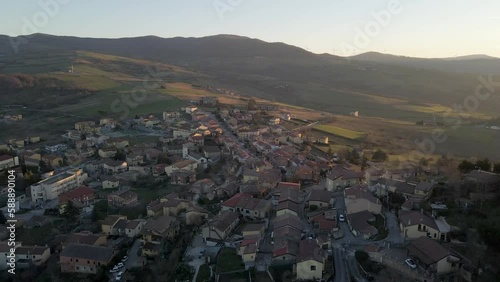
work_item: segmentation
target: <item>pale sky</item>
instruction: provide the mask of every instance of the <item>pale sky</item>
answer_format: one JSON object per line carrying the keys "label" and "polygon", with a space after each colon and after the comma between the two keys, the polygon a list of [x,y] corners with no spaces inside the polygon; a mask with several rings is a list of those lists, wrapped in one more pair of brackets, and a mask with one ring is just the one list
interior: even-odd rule
{"label": "pale sky", "polygon": [[500,58],[500,1],[496,0],[402,0],[398,1],[386,0],[203,0],[196,1],[177,0],[28,0],[24,1],[2,1],[0,33],[12,36],[40,33],[86,37],[113,38],[152,35],[163,37],[199,37],[218,34],[233,34],[275,42],[282,42],[300,47],[315,53],[327,53],[344,56],[371,51],[416,57],[449,57],[473,54],[486,54]]}

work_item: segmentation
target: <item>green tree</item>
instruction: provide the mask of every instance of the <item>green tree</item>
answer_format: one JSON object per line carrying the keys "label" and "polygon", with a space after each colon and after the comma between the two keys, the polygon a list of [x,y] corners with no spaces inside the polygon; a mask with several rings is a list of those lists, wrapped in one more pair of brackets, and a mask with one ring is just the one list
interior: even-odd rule
{"label": "green tree", "polygon": [[485,158],[486,159],[476,161],[475,166],[482,170],[486,171],[490,171],[492,165],[489,159]]}
{"label": "green tree", "polygon": [[118,160],[125,161],[126,159],[126,155],[123,149],[118,149],[114,157],[114,160]]}
{"label": "green tree", "polygon": [[69,220],[72,221],[76,220],[79,214],[80,214],[80,210],[76,207],[72,201],[68,201],[66,206],[62,215]]}
{"label": "green tree", "polygon": [[367,252],[358,250],[358,251],[355,252],[355,257],[358,262],[358,263],[363,264],[365,262],[369,260],[369,256]]}
{"label": "green tree", "polygon": [[467,160],[463,160],[458,166],[459,171],[463,173],[467,173],[473,170],[475,166],[473,163]]}
{"label": "green tree", "polygon": [[248,107],[247,105],[248,110],[256,110],[257,108],[257,104],[255,100],[256,99],[250,98],[248,101]]}
{"label": "green tree", "polygon": [[193,278],[194,271],[192,267],[190,265],[183,263],[182,263],[178,265],[175,271],[175,276],[177,281],[191,281]]}
{"label": "green tree", "polygon": [[500,173],[500,163],[495,163],[494,166],[493,171],[496,173]]}
{"label": "green tree", "polygon": [[328,157],[332,157],[334,153],[333,152],[332,146],[331,148],[330,146],[327,152]]}
{"label": "green tree", "polygon": [[387,161],[388,157],[387,153],[379,149],[376,151],[375,151],[372,157],[372,160],[375,161]]}

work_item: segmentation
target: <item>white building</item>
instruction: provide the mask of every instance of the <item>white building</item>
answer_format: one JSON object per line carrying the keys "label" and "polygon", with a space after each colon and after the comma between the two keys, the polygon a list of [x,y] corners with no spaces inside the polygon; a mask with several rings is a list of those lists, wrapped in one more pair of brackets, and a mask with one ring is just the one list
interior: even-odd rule
{"label": "white building", "polygon": [[82,185],[87,176],[81,169],[73,169],[75,170],[70,170],[63,173],[52,176],[37,183],[30,186],[31,191],[32,203],[37,204],[49,200],[57,199],[59,195],[63,193],[78,187]]}

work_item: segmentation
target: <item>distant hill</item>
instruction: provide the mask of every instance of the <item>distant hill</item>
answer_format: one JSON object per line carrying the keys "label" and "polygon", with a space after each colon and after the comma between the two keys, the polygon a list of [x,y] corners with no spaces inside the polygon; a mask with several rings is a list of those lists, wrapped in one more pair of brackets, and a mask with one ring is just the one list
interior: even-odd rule
{"label": "distant hill", "polygon": [[[261,40],[232,35],[218,35],[199,38],[162,38],[154,36],[114,39],[84,38],[35,34],[25,38],[26,42],[19,45],[17,55],[8,36],[0,36],[0,73],[10,72],[39,73],[45,71],[67,71],[68,64],[55,64],[52,69],[47,70],[44,62],[25,64],[22,58],[30,54],[41,59],[48,53],[86,51],[145,60],[178,66],[203,75],[194,77],[184,76],[184,81],[235,90],[239,93],[290,104],[338,113],[347,114],[358,109],[366,116],[380,116],[413,121],[427,117],[438,110],[449,109],[453,104],[462,102],[476,88],[478,73],[500,73],[500,60],[474,57],[460,60],[408,58],[371,52],[348,58],[325,54],[314,54],[300,48],[282,43],[269,43]],[[493,100],[482,104],[478,111],[496,115],[500,106],[500,100]],[[16,68],[7,68],[6,62],[2,67],[2,58],[9,58],[11,64],[17,57]],[[18,43],[20,38],[14,38]]]}
{"label": "distant hill", "polygon": [[496,74],[500,74],[500,59],[482,54],[462,56],[446,58],[418,58],[386,54],[375,52],[369,52],[352,56],[351,59],[359,61],[372,62],[405,66],[415,68],[432,69],[451,72],[470,73],[478,73],[487,74],[491,73]]}

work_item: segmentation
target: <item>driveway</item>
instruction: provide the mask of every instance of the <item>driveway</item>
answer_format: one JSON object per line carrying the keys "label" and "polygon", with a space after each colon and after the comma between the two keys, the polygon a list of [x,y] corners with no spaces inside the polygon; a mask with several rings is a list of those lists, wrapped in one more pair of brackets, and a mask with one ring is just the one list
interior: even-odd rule
{"label": "driveway", "polygon": [[[201,265],[205,264],[207,255],[213,260],[220,249],[220,247],[207,247],[201,235],[202,234],[197,234],[193,239],[191,245],[187,247],[185,255],[186,260],[187,260],[189,265],[195,269],[195,273],[193,281],[196,281],[197,274]],[[205,254],[200,254],[203,252]]]}
{"label": "driveway", "polygon": [[403,239],[401,235],[400,226],[398,222],[398,220],[395,214],[391,212],[387,211],[384,211],[383,213],[386,219],[386,226],[388,230],[388,235],[386,239],[384,241],[391,243],[401,244],[403,243]]}
{"label": "driveway", "polygon": [[129,251],[127,255],[128,256],[128,260],[125,263],[125,269],[129,269],[131,268],[138,267],[137,263],[138,257],[138,253],[141,246],[141,240],[135,240],[134,244],[132,246]]}

